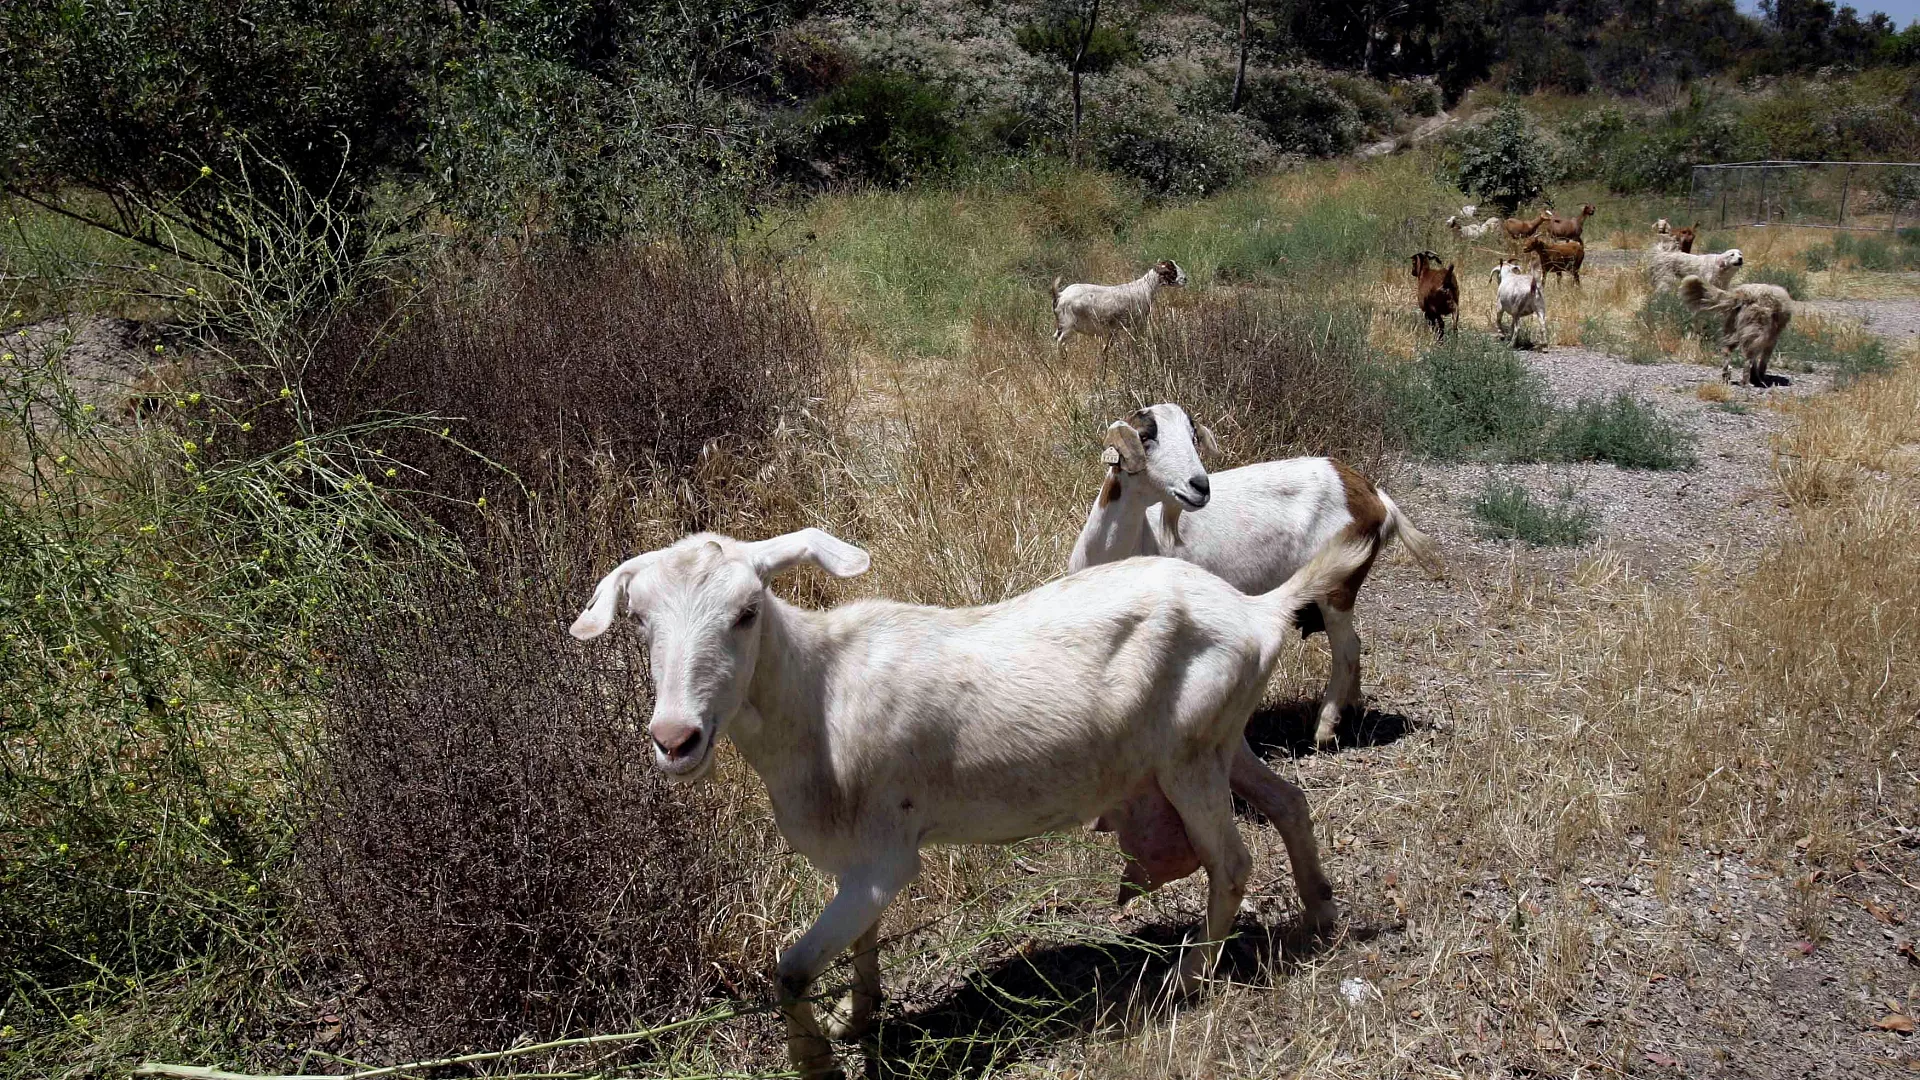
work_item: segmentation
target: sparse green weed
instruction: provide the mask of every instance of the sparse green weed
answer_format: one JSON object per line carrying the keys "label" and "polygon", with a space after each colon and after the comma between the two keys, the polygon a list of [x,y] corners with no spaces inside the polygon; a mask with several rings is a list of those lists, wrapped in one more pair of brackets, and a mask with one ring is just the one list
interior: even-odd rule
{"label": "sparse green weed", "polygon": [[1489,476],[1470,509],[1480,522],[1482,535],[1504,539],[1516,539],[1539,546],[1571,546],[1587,543],[1597,532],[1597,516],[1591,508],[1577,499],[1570,488],[1562,488],[1552,505],[1536,499],[1522,485],[1498,480]]}

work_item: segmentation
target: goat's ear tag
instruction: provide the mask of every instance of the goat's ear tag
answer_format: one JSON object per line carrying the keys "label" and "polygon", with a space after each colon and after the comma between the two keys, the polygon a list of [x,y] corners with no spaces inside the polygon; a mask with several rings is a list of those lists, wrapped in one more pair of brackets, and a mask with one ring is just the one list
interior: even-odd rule
{"label": "goat's ear tag", "polygon": [[1109,445],[1102,450],[1101,459],[1104,464],[1110,466],[1118,466],[1121,462],[1121,456],[1118,449]]}

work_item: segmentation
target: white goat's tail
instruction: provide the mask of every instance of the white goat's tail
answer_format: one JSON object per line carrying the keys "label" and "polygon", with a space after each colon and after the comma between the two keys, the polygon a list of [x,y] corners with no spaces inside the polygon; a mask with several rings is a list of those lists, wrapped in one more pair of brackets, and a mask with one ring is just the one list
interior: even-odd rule
{"label": "white goat's tail", "polygon": [[1277,650],[1300,610],[1305,606],[1321,604],[1340,591],[1354,588],[1352,577],[1369,565],[1377,553],[1382,539],[1379,535],[1354,536],[1345,528],[1323,544],[1310,560],[1275,590],[1255,597],[1267,606],[1272,650]]}
{"label": "white goat's tail", "polygon": [[1397,538],[1411,556],[1431,573],[1438,577],[1444,575],[1444,566],[1432,541],[1425,533],[1415,527],[1383,489],[1376,486],[1375,493],[1382,502],[1386,515],[1380,537],[1382,544]]}
{"label": "white goat's tail", "polygon": [[1051,289],[1052,303],[1054,310],[1058,311],[1059,300],[1062,284],[1062,277],[1057,276],[1052,280]]}

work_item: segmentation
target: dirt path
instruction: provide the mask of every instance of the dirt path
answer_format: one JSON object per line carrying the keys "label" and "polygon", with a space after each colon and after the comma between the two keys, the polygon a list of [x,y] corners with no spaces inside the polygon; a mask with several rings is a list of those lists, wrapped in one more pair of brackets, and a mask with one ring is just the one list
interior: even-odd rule
{"label": "dirt path", "polygon": [[[1360,629],[1367,644],[1368,717],[1344,733],[1358,744],[1315,754],[1294,738],[1298,775],[1334,837],[1335,891],[1353,899],[1354,925],[1384,927],[1351,970],[1370,988],[1418,987],[1434,948],[1382,884],[1409,875],[1407,854],[1342,840],[1339,821],[1376,812],[1457,747],[1511,688],[1552,681],[1532,652],[1540,631],[1525,614],[1533,596],[1584,575],[1624,573],[1677,590],[1704,566],[1728,573],[1779,540],[1789,521],[1773,478],[1772,437],[1793,421],[1781,407],[1829,389],[1825,375],[1796,375],[1792,386],[1761,391],[1735,387],[1727,404],[1703,400],[1697,390],[1720,381],[1719,368],[1685,363],[1639,365],[1583,348],[1554,348],[1527,354],[1558,403],[1624,390],[1646,399],[1697,437],[1698,467],[1673,473],[1627,470],[1608,465],[1409,465],[1396,479],[1394,497],[1441,545],[1451,574],[1437,583],[1401,559],[1384,566],[1364,595]],[[1690,844],[1657,860],[1636,834],[1620,852],[1582,860],[1571,874],[1516,874],[1497,868],[1467,873],[1455,887],[1467,918],[1493,926],[1538,897],[1574,903],[1583,932],[1595,941],[1634,942],[1582,971],[1582,1013],[1517,1033],[1496,1010],[1464,1025],[1459,1015],[1438,1022],[1428,1059],[1435,1067],[1474,1064],[1468,1075],[1565,1075],[1573,1048],[1624,1038],[1625,1056],[1608,1064],[1631,1075],[1778,1078],[1912,1076],[1906,1043],[1874,1027],[1887,995],[1914,982],[1920,962],[1901,951],[1912,929],[1888,922],[1912,906],[1920,853],[1897,848],[1835,884],[1815,941],[1809,940],[1793,864]],[[1600,538],[1581,549],[1544,549],[1478,537],[1468,506],[1489,475],[1512,480],[1543,497],[1569,486],[1599,514]],[[1920,300],[1823,303],[1822,310],[1861,318],[1896,344],[1920,336]],[[1445,852],[1425,864],[1435,876],[1449,874]],[[1303,669],[1321,671],[1318,650]]]}

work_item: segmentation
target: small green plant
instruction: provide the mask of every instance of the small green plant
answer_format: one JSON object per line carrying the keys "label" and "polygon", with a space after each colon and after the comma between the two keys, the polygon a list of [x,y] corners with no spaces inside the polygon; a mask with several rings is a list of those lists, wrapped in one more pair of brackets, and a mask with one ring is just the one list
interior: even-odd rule
{"label": "small green plant", "polygon": [[1717,320],[1712,315],[1693,312],[1685,305],[1675,290],[1664,290],[1649,295],[1634,319],[1643,338],[1653,338],[1663,333],[1671,333],[1684,338],[1711,340],[1717,331]]}
{"label": "small green plant", "polygon": [[1501,481],[1490,476],[1471,506],[1471,512],[1479,521],[1481,535],[1501,539],[1516,539],[1539,546],[1571,546],[1586,543],[1596,534],[1597,516],[1591,507],[1576,498],[1570,487],[1561,489],[1553,503],[1549,504],[1535,498],[1520,484]]}
{"label": "small green plant", "polygon": [[1547,456],[1566,461],[1607,461],[1626,468],[1669,469],[1689,467],[1695,462],[1690,436],[1676,424],[1662,416],[1655,407],[1622,391],[1610,398],[1583,399],[1556,420],[1545,442]]}
{"label": "small green plant", "polygon": [[1797,300],[1810,299],[1811,291],[1804,273],[1788,267],[1776,266],[1764,266],[1749,269],[1747,277],[1750,282],[1772,284],[1786,289],[1791,296]]}
{"label": "small green plant", "polygon": [[1837,386],[1848,386],[1862,378],[1888,371],[1897,366],[1897,361],[1889,353],[1883,340],[1870,333],[1859,334],[1851,344],[1841,344],[1838,336],[1823,329],[1804,328],[1799,325],[1790,325],[1782,335],[1777,346],[1776,356],[1807,371],[1825,367],[1830,370]]}
{"label": "small green plant", "polygon": [[1667,358],[1646,336],[1620,334],[1600,316],[1588,316],[1581,322],[1581,345],[1618,356],[1638,366],[1663,363]]}
{"label": "small green plant", "polygon": [[1804,250],[1800,256],[1802,263],[1808,272],[1819,272],[1827,270],[1831,264],[1833,249],[1831,245],[1818,245]]}
{"label": "small green plant", "polygon": [[1463,331],[1430,348],[1417,362],[1393,373],[1391,391],[1408,444],[1417,451],[1438,458],[1484,457],[1522,461],[1532,456],[1552,415],[1540,378],[1501,341],[1483,333]]}
{"label": "small green plant", "polygon": [[1747,415],[1751,413],[1751,408],[1746,403],[1735,401],[1720,401],[1712,403],[1712,407],[1722,412],[1737,415]]}

